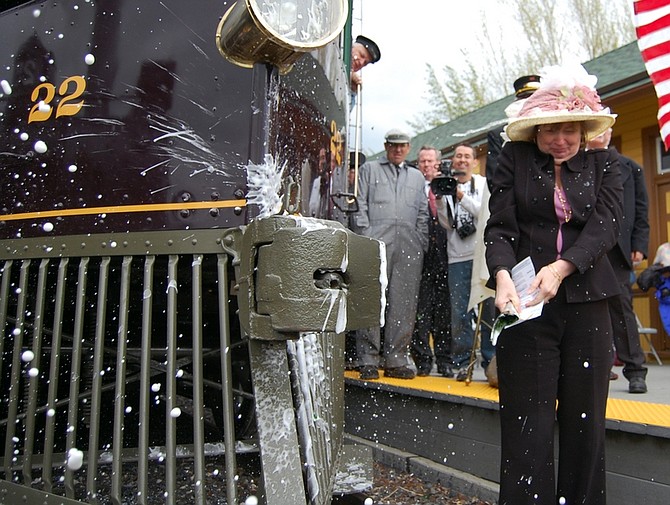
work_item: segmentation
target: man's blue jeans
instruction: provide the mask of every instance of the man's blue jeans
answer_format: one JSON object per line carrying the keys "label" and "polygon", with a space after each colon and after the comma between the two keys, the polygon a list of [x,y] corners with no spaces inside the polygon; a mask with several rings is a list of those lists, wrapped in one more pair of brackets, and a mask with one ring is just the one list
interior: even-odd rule
{"label": "man's blue jeans", "polygon": [[469,361],[474,338],[473,321],[475,316],[474,311],[467,311],[469,301],[473,260],[454,263],[449,263],[448,270],[448,280],[450,293],[451,309],[451,353],[453,366],[458,369],[467,366]]}

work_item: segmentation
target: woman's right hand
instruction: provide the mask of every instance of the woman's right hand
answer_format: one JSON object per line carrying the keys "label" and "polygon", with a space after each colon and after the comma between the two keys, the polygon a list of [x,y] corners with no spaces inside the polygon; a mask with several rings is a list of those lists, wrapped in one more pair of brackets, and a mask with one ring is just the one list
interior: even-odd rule
{"label": "woman's right hand", "polygon": [[509,304],[512,304],[517,313],[521,313],[520,300],[510,274],[509,270],[499,270],[496,275],[496,286],[495,305],[501,313],[511,313]]}

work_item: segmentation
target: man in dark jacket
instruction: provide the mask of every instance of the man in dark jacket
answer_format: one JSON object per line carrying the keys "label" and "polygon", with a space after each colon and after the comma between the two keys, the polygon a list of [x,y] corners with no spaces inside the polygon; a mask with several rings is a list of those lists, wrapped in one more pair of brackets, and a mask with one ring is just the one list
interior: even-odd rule
{"label": "man in dark jacket", "polygon": [[[645,356],[641,347],[637,321],[632,304],[632,284],[634,264],[641,262],[647,255],[649,241],[648,200],[643,169],[631,159],[618,153],[620,161],[621,177],[624,191],[623,200],[624,209],[618,244],[607,254],[621,287],[621,295],[609,299],[609,308],[612,320],[614,344],[618,358],[624,363],[623,374],[629,382],[629,392],[634,394],[647,393],[646,377],[647,369],[644,365]],[[612,131],[610,129],[588,142],[588,149],[602,148],[616,151],[614,147],[609,147]],[[610,379],[617,379],[611,371]]]}
{"label": "man in dark jacket", "polygon": [[[435,201],[435,196],[430,188],[430,182],[440,174],[440,151],[432,146],[421,146],[418,155],[419,170],[423,173],[426,183],[426,197],[429,202],[430,217],[428,224],[429,246],[424,258],[420,285],[417,312],[412,339],[411,352],[419,376],[426,376],[430,374],[434,355],[438,373],[443,374],[450,365],[450,347],[451,325],[448,280],[447,231],[439,224]],[[431,349],[430,340],[432,334],[435,352]]]}

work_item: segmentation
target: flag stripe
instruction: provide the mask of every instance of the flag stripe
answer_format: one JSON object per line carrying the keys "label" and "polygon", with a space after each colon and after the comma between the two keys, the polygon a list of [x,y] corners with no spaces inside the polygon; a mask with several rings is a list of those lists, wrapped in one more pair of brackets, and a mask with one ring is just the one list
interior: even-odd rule
{"label": "flag stripe", "polygon": [[[640,47],[642,56],[645,61],[650,61],[656,58],[666,57],[667,58],[670,53],[670,40],[659,40],[659,42],[648,48],[644,49]],[[669,35],[668,39],[670,39],[670,29],[668,35]],[[647,40],[651,39],[651,37],[648,37]],[[637,44],[640,46],[642,44]]]}
{"label": "flag stripe", "polygon": [[661,17],[643,23],[641,19],[636,31],[639,39],[641,39],[645,37],[667,28],[670,26],[670,12]]}
{"label": "flag stripe", "polygon": [[667,95],[661,95],[659,98],[659,108],[666,107],[664,106],[670,105],[670,95],[666,94]]}
{"label": "flag stripe", "polygon": [[653,84],[659,85],[670,79],[670,69],[666,67],[651,74],[651,80],[655,83]]}
{"label": "flag stripe", "polygon": [[642,12],[650,11],[663,8],[668,6],[668,0],[636,0],[634,3],[635,13]]}
{"label": "flag stripe", "polygon": [[635,28],[638,40],[638,46],[647,71],[653,83],[659,102],[658,119],[660,133],[667,150],[670,150],[670,0],[634,0],[634,18]]}
{"label": "flag stripe", "polygon": [[657,29],[653,31],[647,31],[643,34],[642,27],[636,31],[638,36],[638,44],[641,50],[647,50],[656,46],[661,45],[668,40],[668,35],[670,32],[670,15],[668,19],[664,20],[668,23],[662,26],[659,24]]}

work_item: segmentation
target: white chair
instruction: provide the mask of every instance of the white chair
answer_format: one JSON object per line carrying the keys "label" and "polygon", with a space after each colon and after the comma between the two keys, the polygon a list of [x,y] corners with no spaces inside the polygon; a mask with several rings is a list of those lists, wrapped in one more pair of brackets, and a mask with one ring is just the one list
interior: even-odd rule
{"label": "white chair", "polygon": [[663,365],[662,361],[659,356],[652,342],[651,335],[655,335],[659,331],[655,328],[647,327],[643,327],[639,318],[636,313],[635,315],[639,334],[645,339],[649,348],[649,351],[645,351],[646,354],[652,354],[655,358],[660,367]]}

